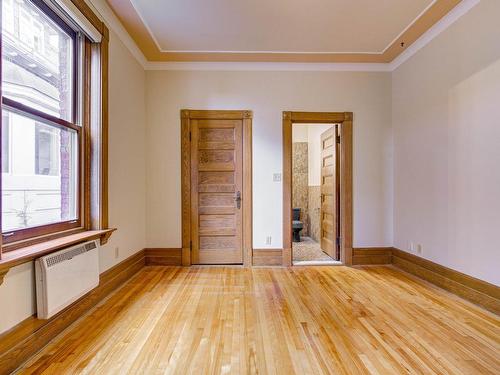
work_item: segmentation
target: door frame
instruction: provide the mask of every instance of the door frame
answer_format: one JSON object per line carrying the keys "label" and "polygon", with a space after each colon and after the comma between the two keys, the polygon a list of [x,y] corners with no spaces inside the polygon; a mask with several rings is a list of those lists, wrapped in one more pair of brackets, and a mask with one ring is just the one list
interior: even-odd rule
{"label": "door frame", "polygon": [[246,268],[252,265],[252,121],[253,115],[252,111],[246,110],[197,110],[183,109],[180,111],[181,123],[181,186],[182,208],[182,266],[188,266],[192,265],[191,256],[191,162],[191,120],[210,119],[214,120],[223,119],[242,120],[243,126],[242,132],[243,154],[243,168],[242,173],[243,179],[242,202],[242,240],[243,264]]}
{"label": "door frame", "polygon": [[283,248],[282,255],[283,266],[292,266],[292,127],[293,123],[321,124],[328,123],[339,124],[340,142],[340,237],[340,258],[342,263],[348,266],[352,265],[352,240],[353,226],[352,163],[353,131],[353,112],[301,112],[283,111],[283,118],[283,239]]}

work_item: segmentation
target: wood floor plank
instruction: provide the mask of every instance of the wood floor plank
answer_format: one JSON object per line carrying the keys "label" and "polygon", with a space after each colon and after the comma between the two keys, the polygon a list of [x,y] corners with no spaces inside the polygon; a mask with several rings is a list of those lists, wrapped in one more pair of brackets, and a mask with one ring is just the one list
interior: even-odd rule
{"label": "wood floor plank", "polygon": [[130,281],[65,331],[20,369],[19,374],[343,374],[500,374],[500,317],[391,266],[270,268],[204,267],[153,267],[145,268]]}

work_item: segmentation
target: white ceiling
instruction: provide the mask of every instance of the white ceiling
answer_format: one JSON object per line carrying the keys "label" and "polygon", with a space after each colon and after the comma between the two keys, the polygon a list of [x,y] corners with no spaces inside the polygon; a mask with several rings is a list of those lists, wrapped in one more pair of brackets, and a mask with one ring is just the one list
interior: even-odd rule
{"label": "white ceiling", "polygon": [[273,52],[360,53],[382,53],[434,0],[429,0],[130,0],[162,51]]}

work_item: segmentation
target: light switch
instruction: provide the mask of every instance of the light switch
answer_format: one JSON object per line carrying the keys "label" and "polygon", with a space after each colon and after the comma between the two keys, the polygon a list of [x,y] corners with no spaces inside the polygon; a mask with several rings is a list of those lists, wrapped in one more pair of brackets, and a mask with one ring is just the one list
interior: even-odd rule
{"label": "light switch", "polygon": [[281,182],[282,176],[281,178],[281,173],[274,173],[273,176],[273,182]]}

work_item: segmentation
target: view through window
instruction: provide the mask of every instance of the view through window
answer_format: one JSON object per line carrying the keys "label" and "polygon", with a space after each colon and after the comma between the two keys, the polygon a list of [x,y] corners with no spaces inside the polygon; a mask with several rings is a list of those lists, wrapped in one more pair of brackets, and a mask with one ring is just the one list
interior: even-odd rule
{"label": "view through window", "polygon": [[44,226],[50,224],[75,221],[79,220],[79,148],[81,131],[75,120],[75,92],[77,71],[76,50],[76,33],[70,28],[39,0],[2,0],[2,230],[3,236],[13,235],[17,230]]}

